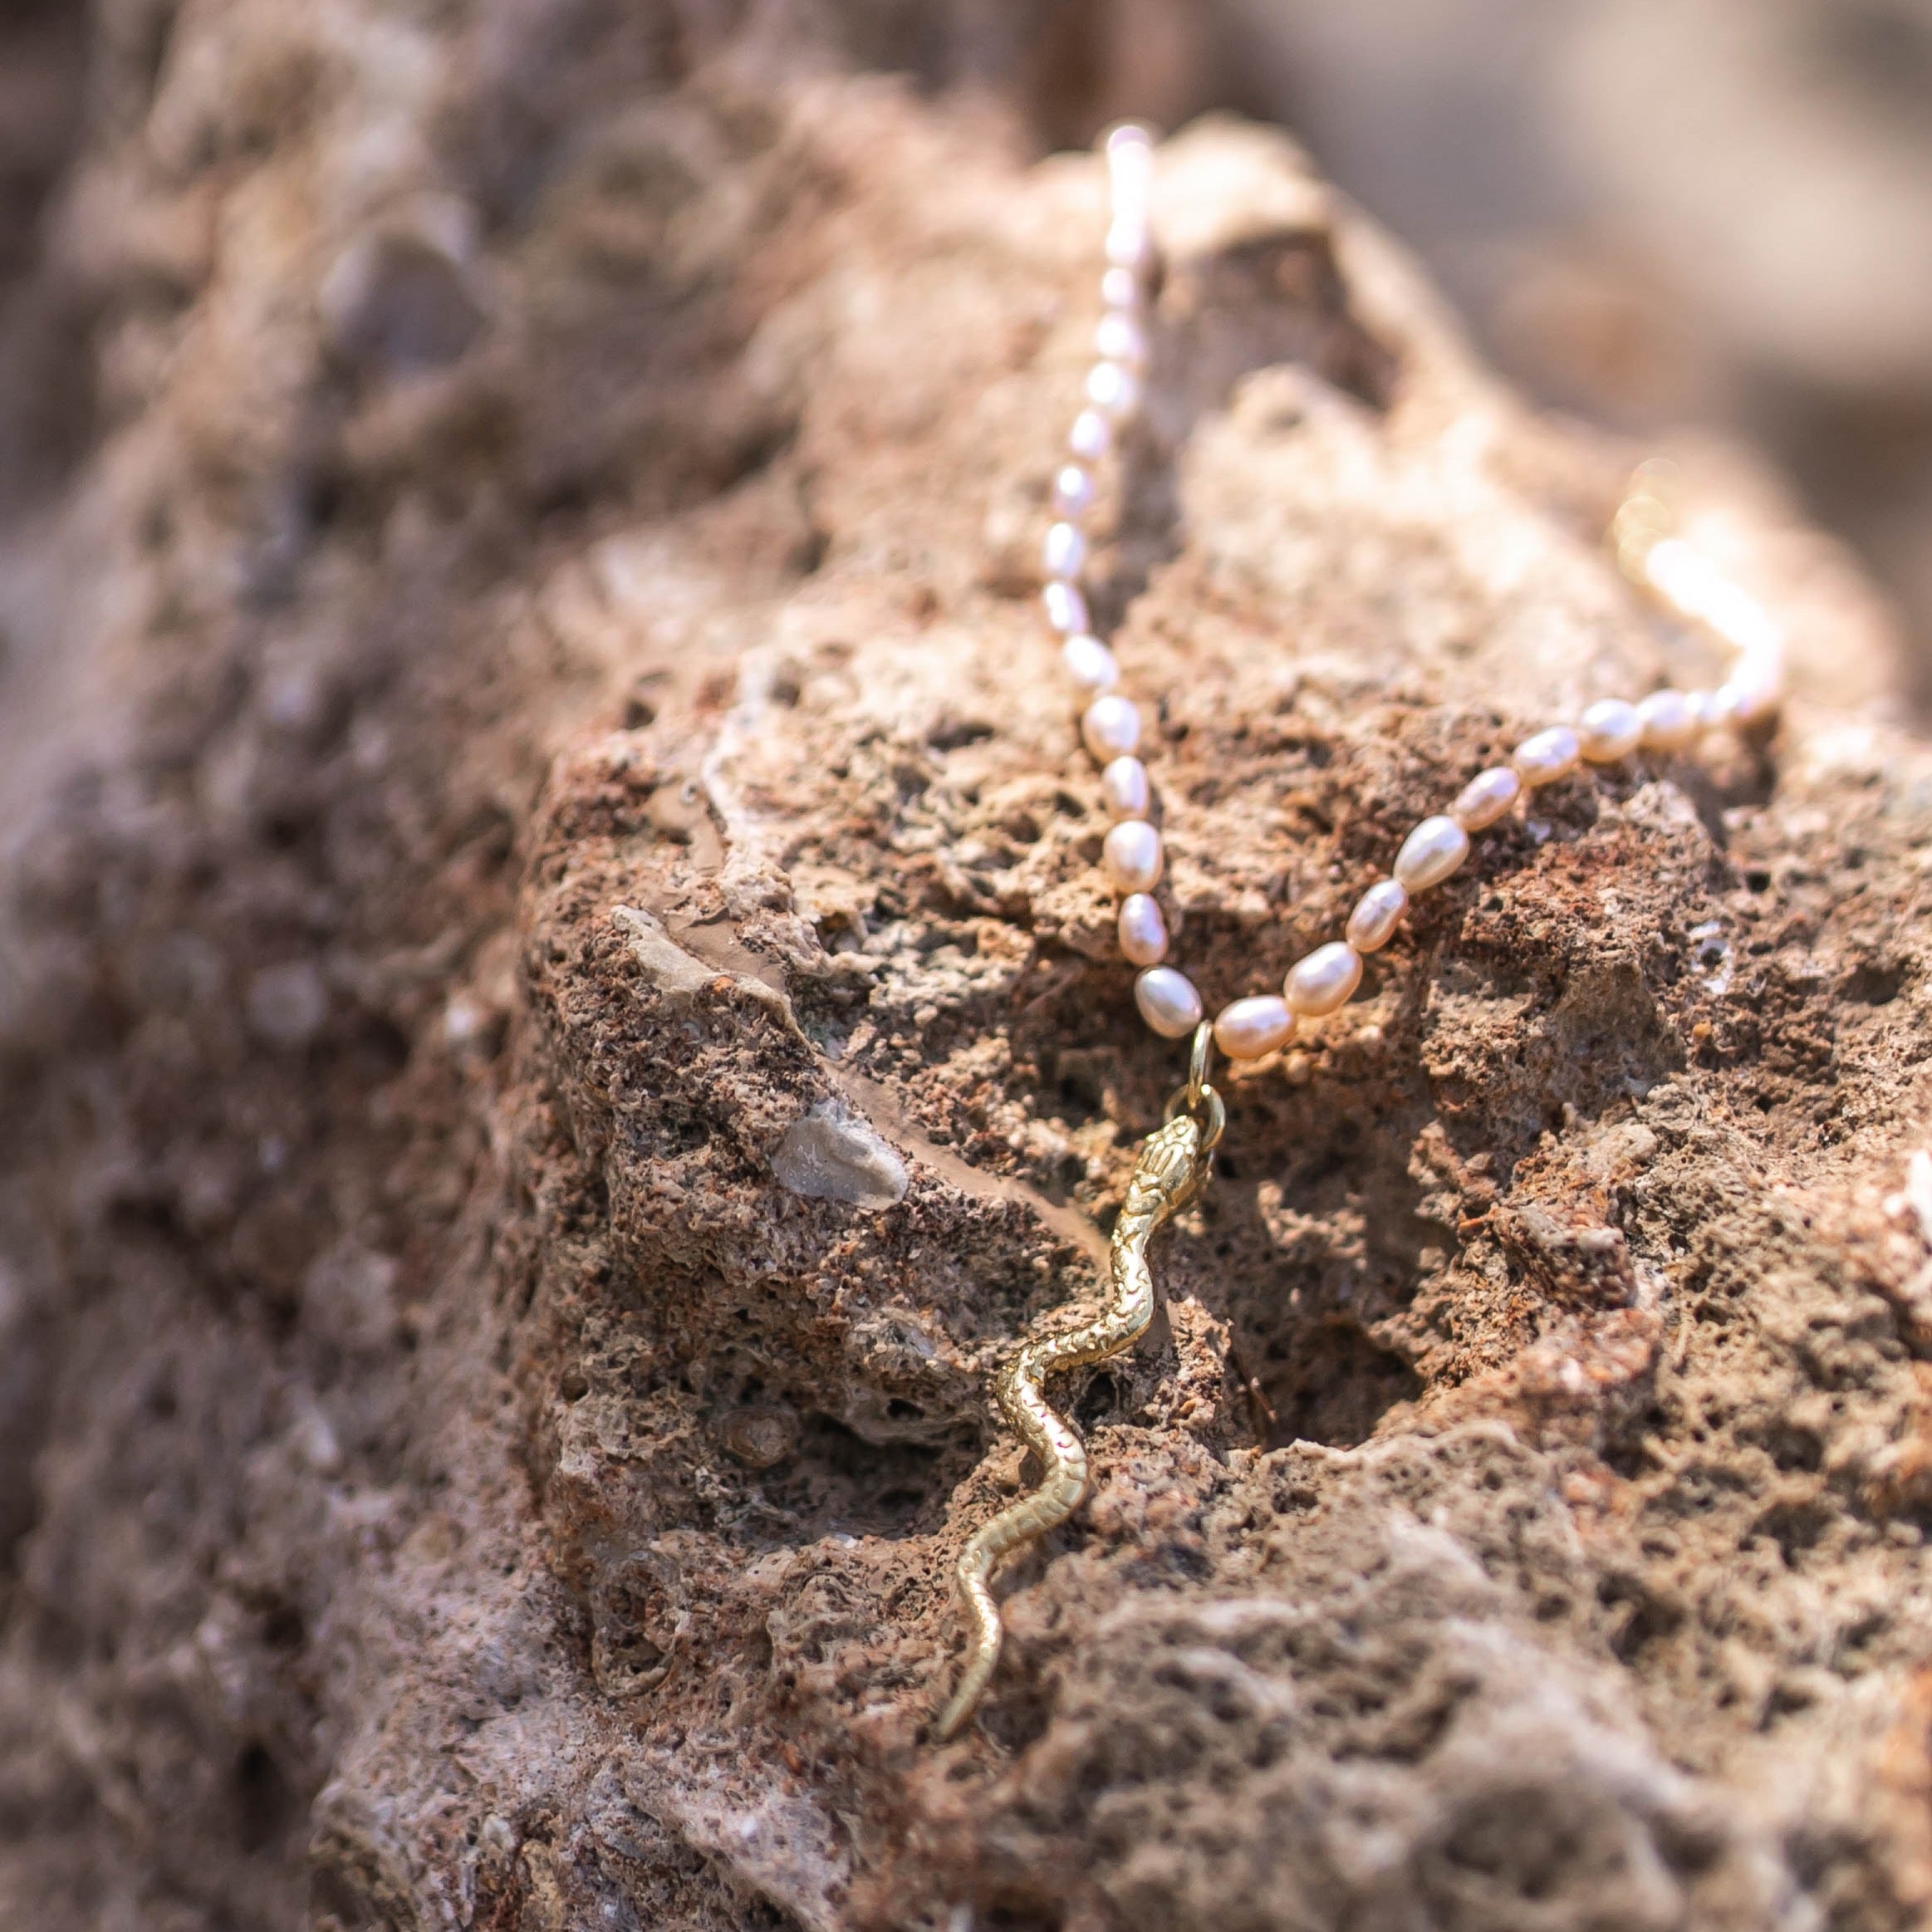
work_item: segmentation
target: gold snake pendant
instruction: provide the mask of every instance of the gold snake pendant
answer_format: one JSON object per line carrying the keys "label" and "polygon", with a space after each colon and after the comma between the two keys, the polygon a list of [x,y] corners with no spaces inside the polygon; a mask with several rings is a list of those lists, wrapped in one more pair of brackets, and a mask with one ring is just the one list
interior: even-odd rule
{"label": "gold snake pendant", "polygon": [[1086,1495],[1089,1473],[1084,1443],[1074,1427],[1046,1403],[1040,1385],[1049,1374],[1102,1361],[1130,1346],[1147,1329],[1155,1306],[1155,1284],[1145,1253],[1155,1231],[1199,1194],[1226,1118],[1219,1096],[1206,1081],[1208,1027],[1197,1032],[1189,1081],[1169,1102],[1168,1121],[1143,1143],[1110,1244],[1111,1297],[1096,1319],[1070,1332],[1027,1341],[997,1378],[994,1392],[998,1410],[1043,1465],[1042,1484],[990,1520],[967,1542],[955,1569],[960,1604],[970,1632],[967,1660],[959,1684],[934,1728],[939,1741],[951,1739],[970,1719],[991,1680],[1000,1655],[1004,1627],[990,1586],[993,1569],[1008,1552],[1038,1539],[1071,1517]]}

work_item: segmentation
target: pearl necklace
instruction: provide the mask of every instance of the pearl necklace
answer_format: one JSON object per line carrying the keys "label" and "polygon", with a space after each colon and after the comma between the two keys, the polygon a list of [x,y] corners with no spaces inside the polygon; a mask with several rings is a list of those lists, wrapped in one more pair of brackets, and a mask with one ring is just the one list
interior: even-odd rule
{"label": "pearl necklace", "polygon": [[1764,608],[1669,529],[1668,509],[1653,489],[1640,485],[1624,503],[1611,531],[1612,547],[1626,575],[1682,615],[1713,630],[1736,655],[1716,689],[1660,689],[1636,702],[1606,699],[1523,738],[1506,763],[1474,774],[1443,812],[1424,818],[1400,845],[1389,874],[1363,892],[1338,939],[1317,947],[1288,970],[1281,992],[1239,997],[1208,1023],[1199,989],[1169,959],[1169,932],[1155,892],[1165,868],[1138,706],[1121,691],[1115,654],[1093,630],[1082,581],[1090,547],[1085,525],[1100,496],[1096,472],[1139,414],[1149,354],[1145,311],[1155,256],[1151,225],[1152,139],[1144,128],[1126,125],[1105,140],[1111,202],[1095,363],[1051,493],[1055,518],[1044,539],[1042,609],[1081,704],[1080,737],[1096,764],[1110,824],[1101,860],[1119,899],[1116,926],[1142,1020],[1159,1037],[1193,1039],[1189,1076],[1169,1104],[1167,1124],[1142,1145],[1111,1248],[1111,1297],[1095,1319],[1070,1332],[1027,1343],[995,1381],[997,1406],[1042,1464],[1042,1484],[998,1515],[968,1542],[955,1569],[970,1636],[967,1665],[935,1732],[950,1738],[968,1719],[996,1670],[1003,1629],[989,1584],[999,1559],[1068,1518],[1085,1496],[1087,1476],[1084,1444],[1040,1393],[1045,1375],[1118,1353],[1145,1331],[1155,1301],[1145,1250],[1156,1229],[1201,1191],[1226,1116],[1209,1076],[1213,1047],[1234,1062],[1254,1062],[1285,1047],[1302,1023],[1336,1013],[1358,989],[1366,956],[1390,943],[1415,896],[1448,880],[1469,856],[1472,836],[1499,823],[1531,792],[1591,766],[1611,766],[1640,751],[1685,752],[1711,730],[1767,723],[1783,702],[1783,650],[1778,630]]}
{"label": "pearl necklace", "polygon": [[[1659,499],[1644,492],[1626,503],[1616,533],[1620,561],[1630,573],[1684,615],[1709,625],[1738,653],[1726,680],[1714,690],[1658,690],[1635,704],[1612,699],[1591,704],[1576,720],[1540,729],[1517,747],[1508,763],[1477,773],[1444,812],[1417,824],[1397,851],[1390,876],[1370,886],[1352,912],[1341,939],[1316,949],[1288,972],[1281,993],[1238,998],[1214,1021],[1214,1042],[1231,1061],[1256,1060],[1284,1046],[1302,1019],[1323,1018],[1345,1005],[1361,983],[1364,958],[1390,941],[1415,895],[1443,883],[1464,863],[1473,835],[1499,822],[1528,792],[1570,776],[1581,765],[1612,765],[1637,750],[1682,751],[1716,726],[1756,724],[1772,717],[1782,700],[1782,650],[1776,628],[1763,609],[1679,538],[1658,535]],[[1100,769],[1101,795],[1112,823],[1103,844],[1102,863],[1120,897],[1116,927],[1121,954],[1137,968],[1135,1001],[1146,1025],[1165,1038],[1187,1037],[1204,1018],[1202,998],[1187,974],[1167,962],[1169,934],[1154,890],[1163,874],[1163,841],[1151,818],[1153,786],[1139,753],[1143,730],[1138,706],[1120,691],[1115,655],[1092,631],[1081,581],[1089,547],[1082,523],[1099,495],[1093,469],[1138,415],[1148,349],[1144,316],[1152,252],[1150,209],[1152,142],[1141,127],[1116,129],[1105,144],[1112,194],[1097,361],[1086,378],[1087,402],[1067,439],[1075,459],[1060,470],[1052,489],[1056,518],[1043,542],[1045,617],[1062,641],[1064,667],[1084,700],[1081,737]]]}

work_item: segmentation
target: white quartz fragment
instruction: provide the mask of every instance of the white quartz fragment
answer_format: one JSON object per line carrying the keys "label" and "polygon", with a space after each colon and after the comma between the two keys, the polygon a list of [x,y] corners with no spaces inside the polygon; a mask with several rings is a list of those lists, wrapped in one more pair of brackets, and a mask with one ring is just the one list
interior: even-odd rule
{"label": "white quartz fragment", "polygon": [[852,1115],[835,1100],[819,1101],[787,1130],[773,1155],[772,1166],[780,1182],[792,1191],[812,1198],[836,1199],[871,1209],[896,1204],[908,1191],[909,1178],[903,1160],[867,1123]]}
{"label": "white quartz fragment", "polygon": [[678,945],[670,937],[662,921],[650,913],[621,905],[614,910],[613,919],[628,932],[632,952],[650,982],[664,992],[686,995],[699,992],[721,976],[716,968],[709,966]]}

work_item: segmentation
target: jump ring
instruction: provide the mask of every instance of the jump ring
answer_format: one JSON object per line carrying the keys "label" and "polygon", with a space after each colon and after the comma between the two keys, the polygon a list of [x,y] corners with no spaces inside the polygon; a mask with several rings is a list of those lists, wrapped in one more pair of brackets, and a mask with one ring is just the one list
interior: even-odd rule
{"label": "jump ring", "polygon": [[1194,1029],[1191,1042],[1189,1071],[1185,1092],[1189,1110],[1199,1108],[1205,1094],[1210,1090],[1209,1078],[1213,1047],[1213,1028],[1209,1022],[1204,1020]]}
{"label": "jump ring", "polygon": [[1227,1110],[1216,1087],[1203,1082],[1198,1097],[1191,1094],[1188,1086],[1177,1088],[1167,1101],[1163,1120],[1170,1121],[1184,1111],[1201,1117],[1201,1137],[1199,1153],[1203,1160],[1217,1146],[1225,1130]]}

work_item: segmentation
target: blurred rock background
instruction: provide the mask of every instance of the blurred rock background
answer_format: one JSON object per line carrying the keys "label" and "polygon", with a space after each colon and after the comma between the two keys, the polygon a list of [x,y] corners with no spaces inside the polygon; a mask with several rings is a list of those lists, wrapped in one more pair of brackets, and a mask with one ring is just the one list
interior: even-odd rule
{"label": "blurred rock background", "polygon": [[[1921,697],[1932,690],[1932,0],[1056,0],[1031,28],[941,7],[895,8],[903,62],[933,86],[1023,83],[1043,142],[1080,142],[1119,114],[1144,113],[1171,127],[1217,105],[1283,122],[1306,142],[1323,169],[1424,256],[1496,363],[1534,395],[1630,431],[1702,427],[1752,443],[1782,466],[1812,514],[1853,542],[1901,605],[1916,647]],[[32,498],[83,441],[91,405],[82,298],[22,289],[45,196],[79,130],[88,8],[79,0],[7,0],[0,7],[0,512]],[[148,8],[159,46],[169,8]]]}
{"label": "blurred rock background", "polygon": [[44,490],[65,449],[77,445],[86,420],[86,385],[70,348],[73,339],[27,278],[38,252],[45,203],[81,131],[86,11],[74,0],[0,0],[0,517],[17,509]]}
{"label": "blurred rock background", "polygon": [[1069,51],[1044,91],[1042,121],[1054,138],[1078,139],[1112,114],[1133,109],[1174,122],[1215,101],[1282,121],[1308,145],[1323,169],[1425,257],[1498,366],[1534,395],[1632,431],[1701,427],[1752,443],[1782,464],[1812,515],[1851,541],[1900,604],[1915,643],[1920,699],[1932,695],[1932,9],[1927,0],[1361,0],[1343,7],[1303,0],[1086,0],[1057,9],[1065,48],[1091,48],[1082,101]]}

